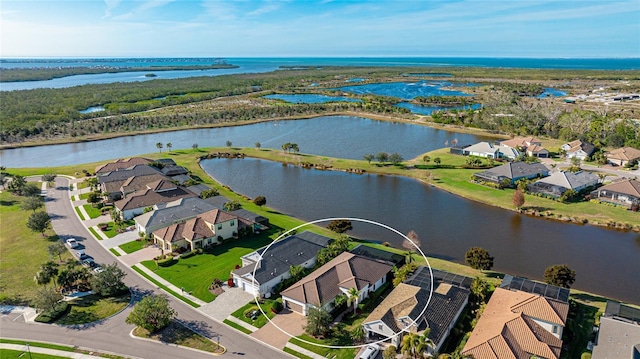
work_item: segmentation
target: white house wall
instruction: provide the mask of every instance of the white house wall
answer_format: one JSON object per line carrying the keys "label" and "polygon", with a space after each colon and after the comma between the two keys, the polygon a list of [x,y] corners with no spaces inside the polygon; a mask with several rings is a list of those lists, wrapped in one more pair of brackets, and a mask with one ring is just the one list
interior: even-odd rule
{"label": "white house wall", "polygon": [[[558,324],[552,323],[535,318],[531,317],[530,318],[542,327],[547,331],[559,339],[563,338],[562,337],[563,330],[563,326]],[[554,325],[557,329],[557,331],[555,334],[553,331]]]}

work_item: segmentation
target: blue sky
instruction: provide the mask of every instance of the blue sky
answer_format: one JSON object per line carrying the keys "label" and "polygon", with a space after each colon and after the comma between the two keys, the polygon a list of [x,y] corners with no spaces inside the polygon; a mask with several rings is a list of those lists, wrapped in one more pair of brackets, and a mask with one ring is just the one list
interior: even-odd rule
{"label": "blue sky", "polygon": [[640,0],[615,1],[565,0],[561,1],[515,0],[485,1],[449,0],[323,0],[258,1],[248,0],[165,0],[143,1],[109,0],[41,1],[3,0],[0,4],[0,56],[5,57],[112,56],[157,57],[288,57],[418,56],[429,57],[640,57]]}

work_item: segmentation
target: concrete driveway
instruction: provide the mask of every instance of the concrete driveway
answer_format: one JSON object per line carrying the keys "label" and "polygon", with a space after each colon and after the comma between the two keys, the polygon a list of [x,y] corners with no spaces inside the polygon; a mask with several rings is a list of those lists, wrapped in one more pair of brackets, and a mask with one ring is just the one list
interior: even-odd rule
{"label": "concrete driveway", "polygon": [[[291,311],[287,309],[283,309],[283,311],[278,314],[268,323],[257,331],[251,334],[251,336],[276,348],[283,349],[292,336],[297,336],[304,333],[304,327],[306,324],[306,317],[300,314]],[[287,334],[283,333],[283,329]]]}
{"label": "concrete driveway", "polygon": [[120,260],[128,266],[132,266],[143,261],[152,260],[153,258],[162,254],[162,251],[156,246],[150,246],[127,255],[120,256]]}
{"label": "concrete driveway", "polygon": [[254,299],[253,295],[244,291],[240,288],[236,287],[230,288],[224,283],[223,288],[225,292],[217,296],[213,302],[204,305],[199,308],[200,311],[205,313],[211,317],[220,321],[222,321],[228,317],[232,313]]}

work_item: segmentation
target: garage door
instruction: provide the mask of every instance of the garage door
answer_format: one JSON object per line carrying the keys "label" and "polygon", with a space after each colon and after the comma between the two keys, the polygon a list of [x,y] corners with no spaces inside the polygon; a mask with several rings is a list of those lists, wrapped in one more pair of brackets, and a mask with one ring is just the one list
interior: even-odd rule
{"label": "garage door", "polygon": [[298,313],[303,314],[303,306],[293,302],[287,301],[286,302],[286,307],[291,310]]}

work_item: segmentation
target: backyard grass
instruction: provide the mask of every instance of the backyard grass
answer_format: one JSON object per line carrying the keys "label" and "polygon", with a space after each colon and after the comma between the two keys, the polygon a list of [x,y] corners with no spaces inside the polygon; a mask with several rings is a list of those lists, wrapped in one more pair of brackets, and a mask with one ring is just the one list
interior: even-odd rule
{"label": "backyard grass", "polygon": [[250,334],[253,333],[249,330],[227,319],[226,319],[222,322],[246,334]]}
{"label": "backyard grass", "polygon": [[72,304],[69,313],[63,316],[54,322],[56,324],[69,325],[90,323],[107,318],[117,313],[125,308],[129,304],[131,297],[130,293],[125,294],[117,297],[103,297],[96,295],[91,295],[69,302]]}
{"label": "backyard grass", "polygon": [[86,220],[86,219],[79,208],[80,207],[74,207],[74,209],[78,215],[78,216],[82,221]]}
{"label": "backyard grass", "polygon": [[168,288],[168,287],[151,277],[143,271],[135,266],[133,266],[132,269],[151,282],[160,288],[171,294],[173,296],[181,300],[195,308],[201,307],[200,305],[183,296]]}
{"label": "backyard grass", "polygon": [[[26,222],[31,211],[24,211],[19,208],[22,197],[12,195],[4,190],[0,195],[0,247],[1,251],[0,270],[0,303],[15,304],[29,304],[36,294],[38,287],[33,278],[36,272],[40,270],[40,266],[51,259],[46,248],[60,239],[50,229],[45,232],[45,237],[26,228]],[[62,256],[63,261],[71,258],[71,254],[66,250]],[[54,260],[59,261],[58,256]]]}
{"label": "backyard grass", "polygon": [[302,339],[312,343],[316,343],[326,345],[333,345],[331,339],[323,339],[325,340],[316,339],[305,334],[298,336],[290,339],[289,342],[303,348],[313,352],[327,358],[344,359],[353,359],[358,349],[349,349],[345,348],[339,349],[328,348],[306,343],[299,340]]}
{"label": "backyard grass", "polygon": [[[268,319],[272,319],[275,315],[271,310],[276,300],[272,299],[265,299],[264,303],[260,303],[260,306],[267,315],[266,317],[259,311],[258,307],[253,300],[237,310],[230,315],[237,318],[241,320],[258,328],[262,327],[268,323],[267,317]],[[249,316],[249,318],[244,315],[245,311],[251,308],[255,308],[259,313],[256,320],[252,320]]]}
{"label": "backyard grass", "polygon": [[98,208],[94,207],[90,204],[85,204],[83,206],[88,216],[89,214],[90,219],[94,219],[100,217],[102,214],[101,210]]}
{"label": "backyard grass", "polygon": [[179,288],[183,288],[196,297],[206,302],[210,302],[216,297],[208,289],[215,277],[225,282],[236,265],[242,265],[240,257],[268,244],[279,234],[274,228],[254,236],[242,239],[228,241],[208,249],[203,253],[184,259],[180,259],[170,267],[159,267],[153,260],[143,261],[142,264],[163,278]]}
{"label": "backyard grass", "polygon": [[130,254],[139,250],[140,250],[146,246],[147,242],[146,242],[139,240],[135,240],[121,245],[118,247],[128,254]]}
{"label": "backyard grass", "polygon": [[109,251],[115,255],[117,257],[121,256],[121,254],[114,248],[110,248]]}
{"label": "backyard grass", "polygon": [[216,343],[174,321],[172,321],[168,326],[154,333],[150,334],[147,330],[137,327],[134,329],[133,334],[138,337],[147,338],[160,341],[164,343],[171,343],[216,354],[223,354],[225,351],[224,347],[220,346]]}

